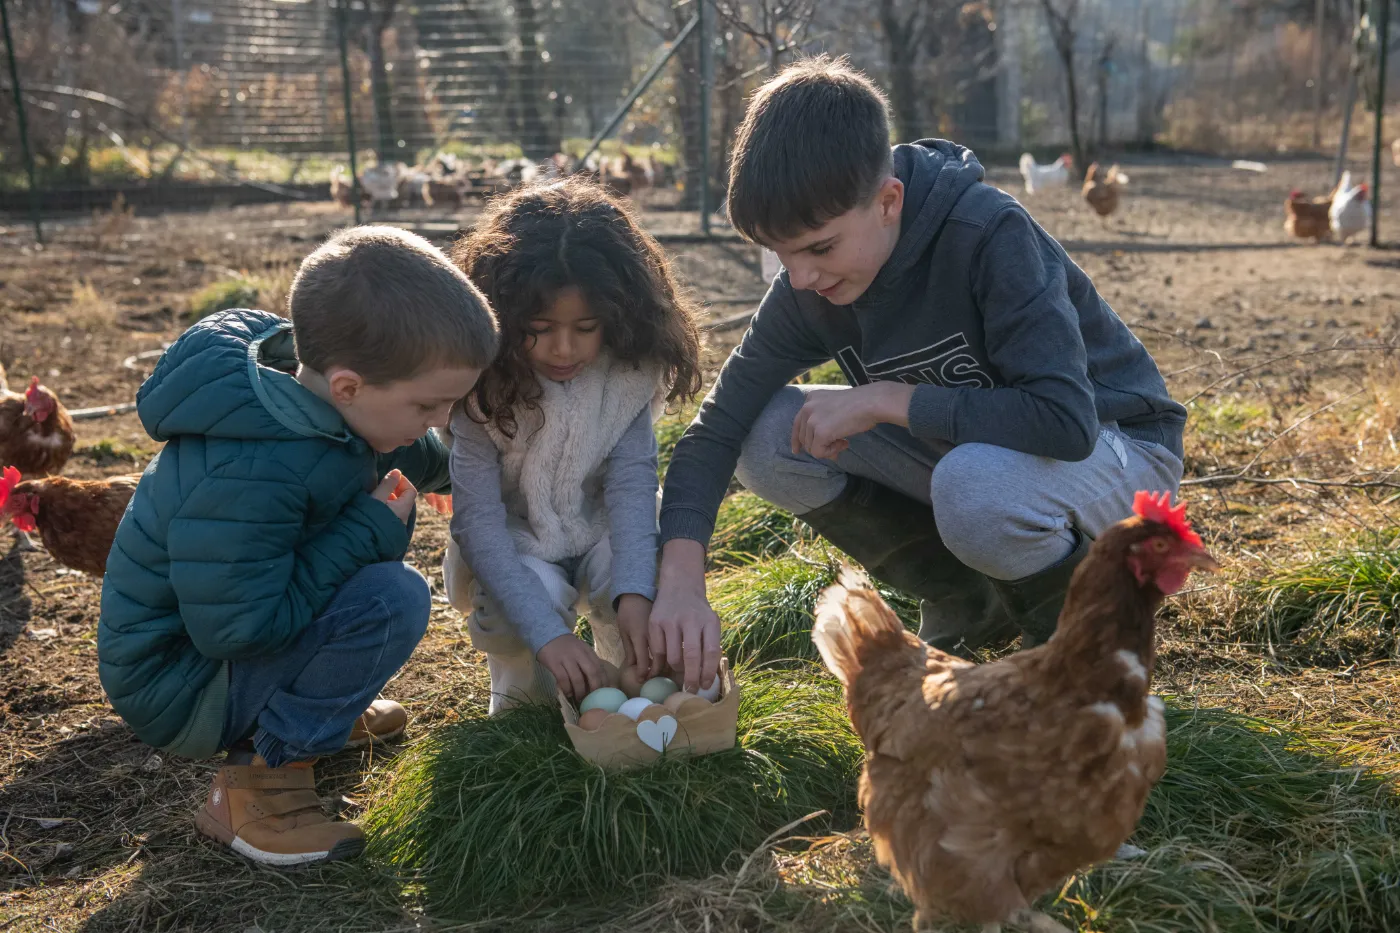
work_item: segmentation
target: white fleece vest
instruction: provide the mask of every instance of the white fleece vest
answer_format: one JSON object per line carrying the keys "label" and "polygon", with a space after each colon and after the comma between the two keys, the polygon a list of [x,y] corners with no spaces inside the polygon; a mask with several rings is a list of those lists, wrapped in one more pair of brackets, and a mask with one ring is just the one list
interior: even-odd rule
{"label": "white fleece vest", "polygon": [[567,384],[541,378],[543,393],[537,409],[518,410],[516,437],[507,439],[492,423],[485,429],[500,453],[502,488],[510,529],[520,552],[551,563],[586,553],[609,532],[602,485],[605,460],[638,413],[649,408],[653,419],[664,404],[666,394],[660,365],[621,362],[604,355]]}

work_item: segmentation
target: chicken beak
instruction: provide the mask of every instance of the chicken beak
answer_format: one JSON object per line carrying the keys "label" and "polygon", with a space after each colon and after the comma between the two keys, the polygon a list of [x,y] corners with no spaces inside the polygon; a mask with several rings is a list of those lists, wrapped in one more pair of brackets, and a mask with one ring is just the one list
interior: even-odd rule
{"label": "chicken beak", "polygon": [[1221,568],[1220,564],[1203,548],[1196,548],[1188,552],[1187,559],[1188,564],[1192,569],[1207,572],[1218,572]]}

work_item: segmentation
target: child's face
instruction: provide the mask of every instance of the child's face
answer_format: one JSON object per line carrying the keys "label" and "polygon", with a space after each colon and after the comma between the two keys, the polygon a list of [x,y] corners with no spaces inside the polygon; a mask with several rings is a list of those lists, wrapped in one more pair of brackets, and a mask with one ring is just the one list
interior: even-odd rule
{"label": "child's face", "polygon": [[763,244],[775,252],[787,270],[794,289],[815,291],[835,305],[850,305],[865,292],[893,251],[899,237],[904,188],[898,178],[888,177],[868,204],[858,206],[814,229],[785,240],[770,241]]}
{"label": "child's face", "polygon": [[569,286],[558,291],[547,309],[529,321],[528,328],[530,335],[526,348],[527,359],[537,376],[559,382],[569,381],[597,358],[603,347],[602,323],[589,308],[582,293],[577,287]]}
{"label": "child's face", "polygon": [[462,368],[437,368],[408,379],[377,385],[366,384],[355,372],[343,369],[332,369],[327,375],[332,401],[352,431],[364,439],[377,452],[384,453],[412,444],[433,428],[447,425],[452,405],[473,389],[481,370]]}

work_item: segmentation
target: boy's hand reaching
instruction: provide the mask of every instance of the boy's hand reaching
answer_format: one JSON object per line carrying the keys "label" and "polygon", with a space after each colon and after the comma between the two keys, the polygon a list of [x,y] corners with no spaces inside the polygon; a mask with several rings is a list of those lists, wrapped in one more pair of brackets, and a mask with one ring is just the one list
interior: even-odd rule
{"label": "boy's hand reaching", "polygon": [[417,495],[417,490],[412,484],[398,469],[390,471],[371,494],[373,498],[385,503],[406,526],[409,522]]}
{"label": "boy's hand reaching", "polygon": [[719,618],[707,601],[704,579],[705,547],[696,541],[676,538],[663,545],[661,565],[658,577],[658,598],[651,612],[648,627],[648,643],[652,661],[647,676],[655,676],[665,666],[682,675],[682,689],[691,692],[711,686],[718,674],[721,653],[720,640],[721,628]]}
{"label": "boy's hand reaching", "polygon": [[550,640],[537,654],[537,660],[552,673],[559,687],[576,703],[580,701],[594,690],[607,685],[603,665],[593,649],[572,633]]}
{"label": "boy's hand reaching", "polygon": [[834,459],[849,446],[847,438],[869,430],[882,422],[907,427],[909,406],[915,387],[901,383],[886,381],[848,389],[833,389],[808,392],[805,403],[794,420],[791,441],[792,454],[798,454],[805,451],[818,458]]}
{"label": "boy's hand reaching", "polygon": [[625,666],[632,668],[649,677],[651,661],[648,644],[648,627],[652,606],[652,601],[638,594],[629,594],[621,595],[616,611],[617,621],[625,652]]}

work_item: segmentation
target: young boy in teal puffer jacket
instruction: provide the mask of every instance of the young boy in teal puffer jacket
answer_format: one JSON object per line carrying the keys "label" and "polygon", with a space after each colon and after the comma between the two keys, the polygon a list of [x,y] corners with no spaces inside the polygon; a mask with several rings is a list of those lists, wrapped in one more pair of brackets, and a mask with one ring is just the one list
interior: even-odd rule
{"label": "young boy in teal puffer jacket", "polygon": [[426,241],[393,227],[359,227],[337,234],[303,261],[289,296],[290,321],[264,311],[233,309],[194,325],[166,351],[136,397],[146,431],[166,447],[148,467],[118,530],[104,580],[98,647],[101,682],[113,706],[143,741],[171,753],[201,759],[230,750],[196,822],[202,832],[267,865],[299,864],[354,855],[364,846],[359,828],[322,815],[310,765],[316,756],[400,734],[407,718],[400,705],[374,698],[410,655],[427,628],[430,600],[426,580],[404,562],[412,530],[416,493],[449,492],[448,453],[431,429],[446,425],[451,406],[471,389],[497,347],[497,326],[486,299],[442,253]]}

